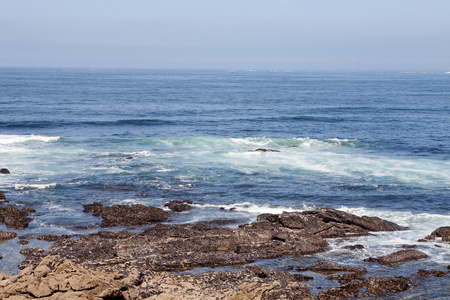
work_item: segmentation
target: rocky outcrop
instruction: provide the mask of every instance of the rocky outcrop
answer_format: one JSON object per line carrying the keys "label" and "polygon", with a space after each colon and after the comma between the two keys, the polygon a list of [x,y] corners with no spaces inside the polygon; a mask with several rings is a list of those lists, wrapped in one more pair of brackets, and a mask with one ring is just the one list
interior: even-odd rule
{"label": "rocky outcrop", "polygon": [[172,200],[164,205],[164,206],[169,208],[172,211],[176,212],[180,212],[187,211],[192,209],[192,207],[193,206],[189,205],[194,203],[192,201],[188,201]]}
{"label": "rocky outcrop", "polygon": [[0,168],[0,174],[10,174],[10,171],[6,168]]}
{"label": "rocky outcrop", "polygon": [[0,230],[0,242],[1,242],[15,238],[17,234],[15,232],[11,232]]}
{"label": "rocky outcrop", "polygon": [[95,202],[96,203],[84,205],[84,212],[92,212],[94,216],[102,216],[103,224],[102,222],[101,227],[128,226],[137,226],[159,222],[164,222],[169,220],[170,213],[159,208],[137,204],[134,204],[130,206],[126,205],[121,205],[103,206],[102,204]]}
{"label": "rocky outcrop", "polygon": [[3,192],[1,190],[0,192],[0,200],[6,200],[6,198]]}
{"label": "rocky outcrop", "polygon": [[425,237],[425,239],[429,240],[438,238],[442,238],[442,241],[446,242],[450,242],[450,226],[445,226],[447,227],[441,227],[432,232],[429,236]]}
{"label": "rocky outcrop", "polygon": [[134,268],[129,269],[126,274],[110,273],[90,268],[85,268],[59,256],[46,256],[38,266],[24,269],[17,277],[6,277],[0,283],[0,298],[6,299],[20,296],[47,299],[199,299],[311,299],[315,299],[310,293],[307,286],[295,280],[293,276],[285,271],[268,269],[252,268],[237,272],[210,272],[199,274],[187,274],[164,272],[140,271]]}
{"label": "rocky outcrop", "polygon": [[[235,229],[221,226],[229,224],[228,220],[179,225],[158,224],[152,227],[142,229],[139,234],[127,231],[113,232],[101,231],[97,233],[73,238],[67,237],[46,236],[45,239],[56,241],[47,252],[38,248],[25,249],[20,252],[27,257],[19,266],[23,271],[17,276],[0,281],[0,298],[27,295],[37,298],[41,297],[50,299],[78,297],[85,299],[101,298],[108,299],[315,299],[301,281],[314,279],[298,273],[291,273],[283,270],[267,269],[252,265],[244,267],[244,270],[234,272],[222,271],[197,274],[173,273],[198,267],[242,266],[260,259],[270,259],[286,256],[297,256],[325,251],[327,244],[326,237],[369,233],[368,227],[392,228],[392,224],[373,219],[368,220],[326,209],[300,213],[267,214],[259,216],[256,222],[239,226]],[[387,292],[402,289],[391,284],[398,279],[385,280],[384,285],[370,278],[363,278],[366,271],[363,267],[347,267],[324,261],[320,261],[302,270],[327,273],[346,272],[351,275],[335,277],[341,284],[339,291],[321,292],[319,299],[335,299],[333,295],[359,295],[363,286],[374,295],[383,288]],[[105,217],[105,208],[100,204],[85,205],[85,210]]]}
{"label": "rocky outcrop", "polygon": [[381,264],[390,266],[402,263],[403,262],[417,260],[424,259],[428,257],[428,255],[423,252],[416,250],[402,250],[388,255],[377,258],[369,258],[364,260],[366,261],[373,262],[377,262]]}
{"label": "rocky outcrop", "polygon": [[5,207],[0,207],[0,224],[5,224],[7,228],[23,229],[28,227],[28,224],[30,220],[27,216],[35,212],[35,210],[27,208],[22,208],[22,210],[18,210],[17,208],[10,206]]}

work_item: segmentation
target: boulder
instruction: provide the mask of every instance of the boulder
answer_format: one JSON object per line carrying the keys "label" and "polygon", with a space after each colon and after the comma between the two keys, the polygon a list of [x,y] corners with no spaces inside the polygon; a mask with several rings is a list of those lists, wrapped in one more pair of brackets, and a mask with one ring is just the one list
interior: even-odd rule
{"label": "boulder", "polygon": [[403,262],[417,260],[424,259],[428,257],[428,255],[423,252],[416,250],[402,250],[388,255],[377,258],[369,258],[364,260],[366,261],[373,262],[377,262],[381,264],[390,266],[402,263]]}
{"label": "boulder", "polygon": [[402,277],[385,277],[373,276],[368,278],[366,296],[374,297],[375,296],[381,296],[385,295],[390,292],[402,292],[407,290],[412,284],[412,280]]}
{"label": "boulder", "polygon": [[0,174],[10,174],[10,171],[6,168],[0,168]]}
{"label": "boulder", "polygon": [[441,227],[432,232],[429,236],[425,237],[425,239],[429,240],[434,239],[439,237],[443,239],[441,240],[445,242],[450,242],[450,226],[445,226],[447,227]]}
{"label": "boulder", "polygon": [[15,232],[11,232],[0,230],[0,242],[1,242],[15,238],[17,234]]}
{"label": "boulder", "polygon": [[169,208],[171,210],[175,212],[181,212],[189,210],[193,209],[192,208],[192,206],[188,204],[193,204],[193,202],[191,201],[187,201],[173,200],[163,205]]}
{"label": "boulder", "polygon": [[6,200],[6,198],[3,192],[1,190],[0,192],[0,200]]}

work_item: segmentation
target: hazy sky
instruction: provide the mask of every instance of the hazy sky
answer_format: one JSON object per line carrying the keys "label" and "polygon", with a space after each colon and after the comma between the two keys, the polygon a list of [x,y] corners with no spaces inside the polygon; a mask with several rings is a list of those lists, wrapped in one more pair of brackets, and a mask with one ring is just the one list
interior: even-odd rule
{"label": "hazy sky", "polygon": [[0,0],[0,66],[96,67],[167,68],[267,69],[325,70],[441,70],[450,71],[450,0],[286,0],[132,0]]}

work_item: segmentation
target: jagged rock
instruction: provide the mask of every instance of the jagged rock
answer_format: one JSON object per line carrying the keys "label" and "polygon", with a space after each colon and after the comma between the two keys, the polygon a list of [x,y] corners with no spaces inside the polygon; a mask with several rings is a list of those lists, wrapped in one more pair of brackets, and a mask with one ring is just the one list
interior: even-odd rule
{"label": "jagged rock", "polygon": [[429,236],[425,237],[425,239],[429,240],[434,239],[438,237],[442,238],[442,241],[446,242],[450,242],[450,226],[445,226],[447,227],[441,227],[432,232]]}
{"label": "jagged rock", "polygon": [[84,212],[92,212],[94,216],[102,216],[103,222],[101,227],[128,226],[138,226],[151,223],[168,221],[170,213],[159,208],[137,204],[134,204],[130,206],[126,205],[115,205],[104,207],[101,203],[95,202],[91,204],[84,205]]}
{"label": "jagged rock", "polygon": [[323,291],[319,293],[317,298],[320,300],[326,300],[343,299],[354,298],[358,297],[358,293],[361,289],[367,285],[367,281],[363,280],[354,280],[347,283],[341,285],[335,288],[332,288],[328,290]]}
{"label": "jagged rock", "polygon": [[19,243],[17,244],[25,245],[29,244],[29,241],[27,240],[21,240],[17,242]]}
{"label": "jagged rock", "polygon": [[6,200],[6,198],[3,192],[1,190],[0,192],[0,200]]}
{"label": "jagged rock", "polygon": [[193,209],[192,208],[192,206],[188,204],[193,204],[193,202],[188,200],[188,201],[173,200],[163,205],[169,208],[171,210],[175,212],[181,212],[189,210]]}
{"label": "jagged rock", "polygon": [[365,274],[368,271],[363,267],[351,267],[341,266],[337,264],[327,261],[319,261],[309,266],[311,267],[302,267],[300,266],[296,269],[299,271],[311,271],[324,274],[328,274],[338,272],[352,272]]}
{"label": "jagged rock", "polygon": [[36,211],[28,208],[22,208],[22,210],[18,210],[17,208],[10,206],[5,207],[0,207],[0,224],[5,224],[7,228],[24,229],[28,227],[28,222],[31,220],[27,216]]}
{"label": "jagged rock", "polygon": [[11,232],[0,230],[0,242],[1,242],[15,238],[17,234],[15,232]]}
{"label": "jagged rock", "polygon": [[6,168],[0,168],[0,174],[10,174],[10,171]]}
{"label": "jagged rock", "polygon": [[403,250],[378,258],[369,258],[364,260],[366,261],[373,262],[377,262],[384,265],[393,265],[401,263],[407,261],[417,260],[424,259],[428,257],[428,255],[420,251],[416,250]]}

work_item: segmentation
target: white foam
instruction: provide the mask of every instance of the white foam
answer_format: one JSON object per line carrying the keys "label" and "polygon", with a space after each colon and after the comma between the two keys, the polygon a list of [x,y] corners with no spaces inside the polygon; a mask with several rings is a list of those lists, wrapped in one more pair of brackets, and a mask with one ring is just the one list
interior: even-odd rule
{"label": "white foam", "polygon": [[52,136],[30,135],[0,135],[0,144],[6,145],[11,144],[21,143],[34,142],[53,142],[58,140],[61,138],[58,136]]}
{"label": "white foam", "polygon": [[43,189],[52,188],[56,187],[57,183],[49,183],[45,184],[15,184],[14,187],[17,190],[21,190],[38,189]]}

